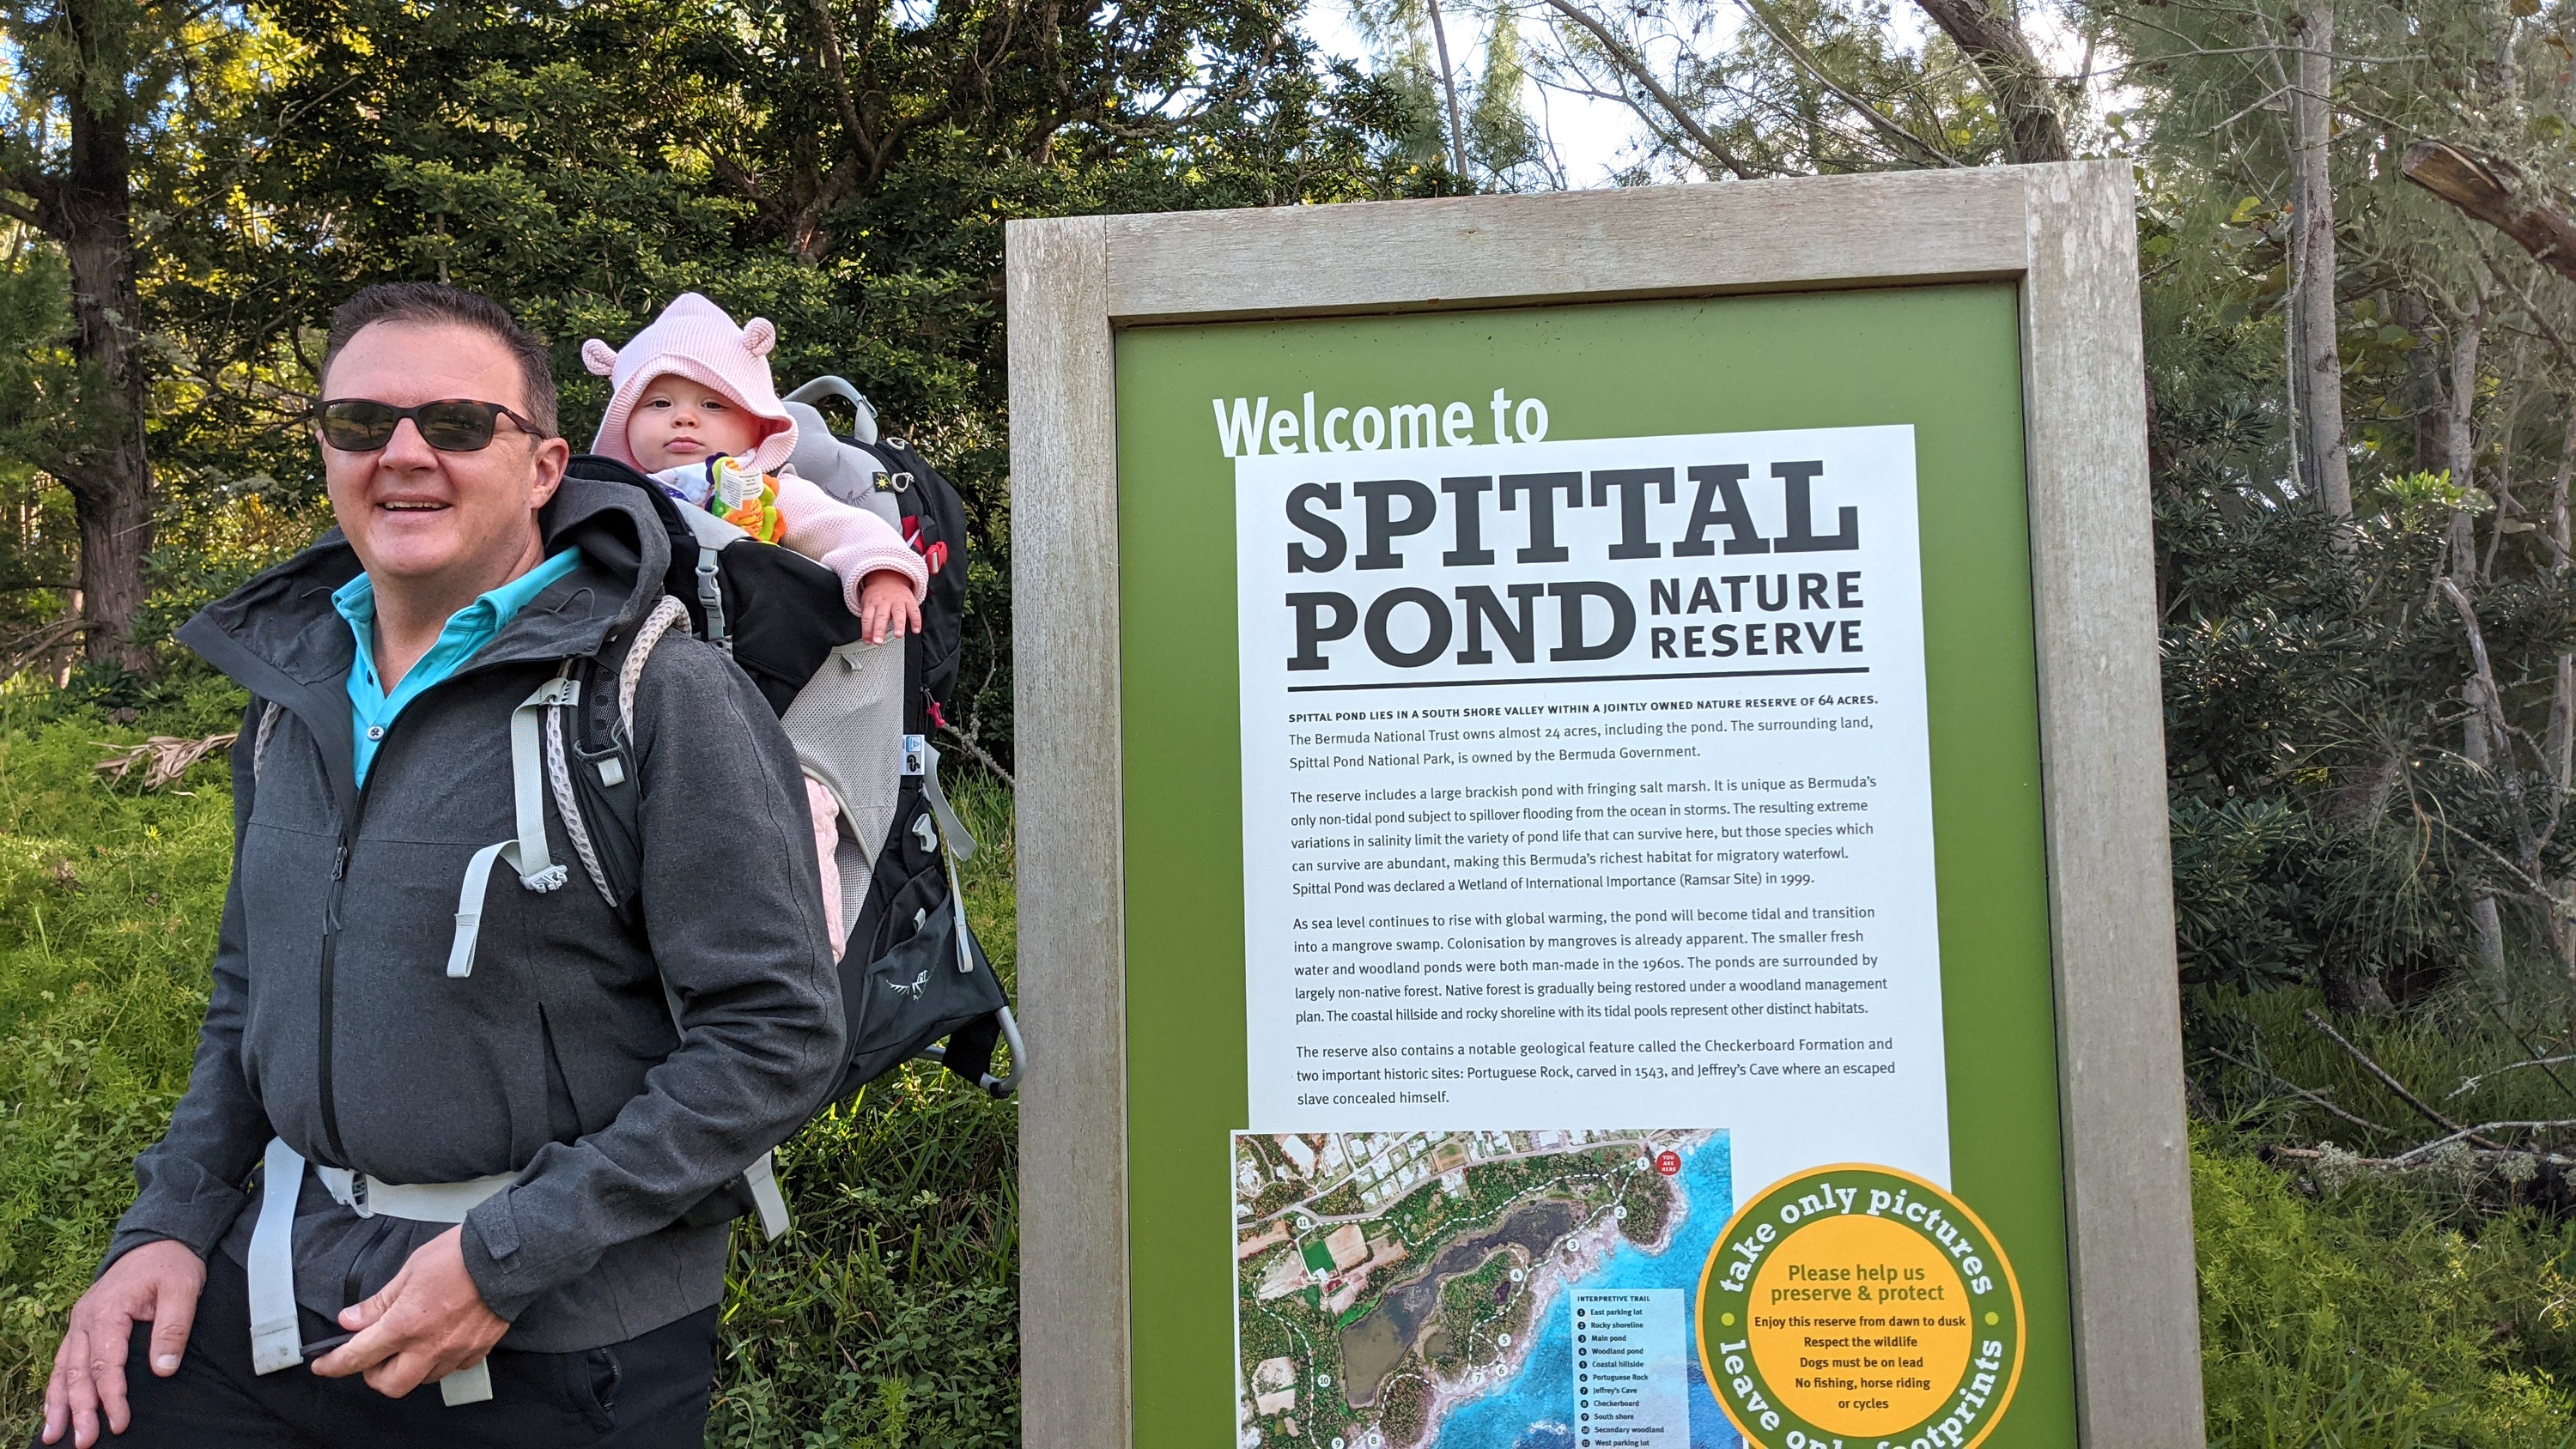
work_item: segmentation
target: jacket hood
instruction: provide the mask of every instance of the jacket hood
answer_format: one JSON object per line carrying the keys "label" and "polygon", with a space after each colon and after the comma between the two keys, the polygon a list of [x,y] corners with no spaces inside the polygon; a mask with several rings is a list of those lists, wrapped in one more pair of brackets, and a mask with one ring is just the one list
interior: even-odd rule
{"label": "jacket hood", "polygon": [[[531,601],[487,648],[483,658],[559,659],[597,654],[613,630],[642,618],[660,596],[670,560],[669,539],[639,481],[568,474],[537,518],[547,554],[578,545],[585,562]],[[345,672],[355,645],[330,602],[332,593],[361,571],[360,560],[336,526],[303,551],[202,610],[176,633],[178,639],[259,697],[294,707],[294,695]]]}

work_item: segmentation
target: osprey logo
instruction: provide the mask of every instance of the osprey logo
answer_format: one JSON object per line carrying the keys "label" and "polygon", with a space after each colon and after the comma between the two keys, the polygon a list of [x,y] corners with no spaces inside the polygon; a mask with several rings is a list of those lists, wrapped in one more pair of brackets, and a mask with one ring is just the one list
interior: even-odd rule
{"label": "osprey logo", "polygon": [[900,983],[891,981],[884,983],[886,989],[905,995],[916,1001],[921,999],[929,974],[925,968],[911,983]]}

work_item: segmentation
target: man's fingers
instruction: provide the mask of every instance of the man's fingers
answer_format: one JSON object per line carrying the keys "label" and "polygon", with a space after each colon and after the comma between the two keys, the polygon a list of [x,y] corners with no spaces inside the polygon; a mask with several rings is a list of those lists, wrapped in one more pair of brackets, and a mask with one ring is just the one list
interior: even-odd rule
{"label": "man's fingers", "polygon": [[389,1398],[402,1398],[425,1382],[433,1365],[428,1355],[416,1350],[407,1350],[387,1358],[366,1370],[363,1379],[369,1386]]}
{"label": "man's fingers", "polygon": [[[380,1318],[356,1331],[349,1340],[311,1363],[311,1372],[321,1377],[343,1377],[370,1371],[399,1351],[404,1345]],[[344,1311],[341,1317],[344,1324],[368,1304],[362,1304]]]}
{"label": "man's fingers", "polygon": [[59,1441],[71,1426],[72,1412],[72,1379],[77,1366],[86,1355],[86,1335],[77,1327],[68,1328],[58,1348],[54,1368],[46,1385],[43,1442],[51,1444]]}
{"label": "man's fingers", "polygon": [[94,1357],[91,1334],[85,1329],[78,1332],[79,1347],[69,1366],[67,1388],[74,1443],[80,1449],[88,1449],[98,1438],[98,1399],[94,1384]]}
{"label": "man's fingers", "polygon": [[165,1283],[155,1299],[152,1318],[153,1326],[149,1341],[150,1367],[156,1375],[167,1377],[177,1371],[191,1331],[199,1293],[182,1291]]}
{"label": "man's fingers", "polygon": [[122,1434],[129,1421],[125,1369],[128,1357],[131,1322],[129,1318],[117,1326],[126,1329],[121,1333],[103,1329],[91,1335],[90,1376],[106,1425],[111,1432]]}
{"label": "man's fingers", "polygon": [[341,1311],[337,1320],[340,1327],[354,1331],[367,1329],[381,1320],[404,1289],[409,1273],[407,1264],[377,1293]]}

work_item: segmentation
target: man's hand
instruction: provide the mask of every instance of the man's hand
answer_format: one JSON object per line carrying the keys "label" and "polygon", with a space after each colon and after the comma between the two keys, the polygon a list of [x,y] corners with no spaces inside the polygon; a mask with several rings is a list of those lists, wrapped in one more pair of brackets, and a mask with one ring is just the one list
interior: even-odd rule
{"label": "man's hand", "polygon": [[888,637],[920,632],[922,621],[911,582],[893,570],[876,570],[862,580],[859,613],[863,636],[869,644],[882,644]]}
{"label": "man's hand", "polygon": [[102,1417],[109,1433],[123,1434],[130,1422],[125,1373],[132,1323],[151,1322],[150,1353],[153,1372],[164,1378],[177,1371],[206,1275],[204,1262],[192,1249],[171,1239],[144,1244],[119,1257],[74,1305],[46,1388],[42,1443],[57,1444],[68,1430],[79,1449],[87,1449],[100,1438]]}
{"label": "man's hand", "polygon": [[362,1373],[367,1384],[388,1397],[401,1398],[422,1384],[482,1360],[510,1326],[484,1304],[462,1261],[460,1227],[450,1228],[416,1249],[382,1291],[339,1314],[340,1326],[356,1331],[354,1338],[312,1363],[312,1372],[329,1378]]}

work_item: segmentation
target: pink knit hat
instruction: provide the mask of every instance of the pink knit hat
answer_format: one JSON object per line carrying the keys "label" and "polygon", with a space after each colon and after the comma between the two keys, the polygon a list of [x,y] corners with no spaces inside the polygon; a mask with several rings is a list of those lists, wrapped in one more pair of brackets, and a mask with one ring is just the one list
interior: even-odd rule
{"label": "pink knit hat", "polygon": [[677,296],[660,315],[619,350],[594,337],[584,343],[581,354],[591,374],[612,378],[612,394],[591,451],[641,469],[626,440],[627,423],[637,401],[653,379],[674,373],[714,390],[770,426],[750,457],[758,472],[775,472],[787,462],[797,441],[797,426],[776,395],[766,358],[775,343],[775,328],[766,318],[755,318],[738,330],[729,315],[703,295],[688,291]]}

